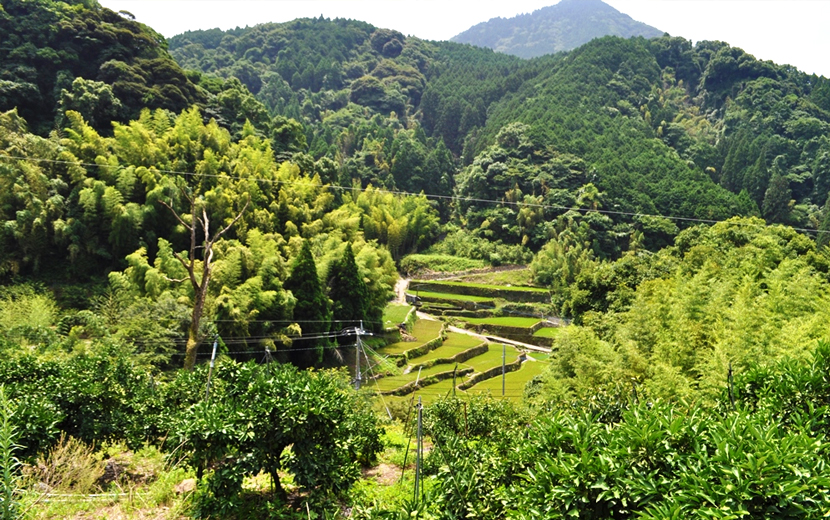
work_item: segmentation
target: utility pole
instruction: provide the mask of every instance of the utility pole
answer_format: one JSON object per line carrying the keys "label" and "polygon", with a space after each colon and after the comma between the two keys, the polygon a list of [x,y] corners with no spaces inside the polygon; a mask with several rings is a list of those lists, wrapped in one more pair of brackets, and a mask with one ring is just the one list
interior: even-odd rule
{"label": "utility pole", "polygon": [[215,364],[215,359],[217,350],[218,342],[218,337],[215,337],[214,340],[208,375],[206,387],[206,395],[205,399],[206,401],[209,397],[210,386],[212,374]]}
{"label": "utility pole", "polygon": [[421,478],[422,452],[422,401],[420,395],[417,407],[417,422],[416,445],[416,467],[415,474],[414,497],[414,501],[417,508],[419,493],[419,483]]}
{"label": "utility pole", "polygon": [[505,389],[506,367],[506,344],[501,344],[503,345],[502,368],[502,397],[506,396],[505,395]]}
{"label": "utility pole", "polygon": [[362,348],[362,344],[361,335],[364,333],[362,320],[361,320],[359,329],[356,329],[356,347],[357,349],[356,354],[355,375],[356,373],[355,384],[355,390],[360,390],[360,387],[362,378],[360,364],[360,360]]}

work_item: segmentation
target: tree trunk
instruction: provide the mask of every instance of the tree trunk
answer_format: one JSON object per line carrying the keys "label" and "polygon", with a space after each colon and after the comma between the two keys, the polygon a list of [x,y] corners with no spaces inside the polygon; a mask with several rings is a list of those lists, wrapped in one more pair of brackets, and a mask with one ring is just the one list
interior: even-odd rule
{"label": "tree trunk", "polygon": [[197,289],[194,298],[195,299],[191,322],[189,328],[185,354],[184,369],[189,370],[193,370],[195,366],[198,348],[201,339],[199,336],[200,321],[203,313],[205,296],[202,291],[206,285],[203,280],[202,288]]}
{"label": "tree trunk", "polygon": [[284,504],[287,500],[287,494],[281,484],[278,473],[277,469],[272,469],[270,473],[272,480],[272,489],[276,497],[280,499]]}

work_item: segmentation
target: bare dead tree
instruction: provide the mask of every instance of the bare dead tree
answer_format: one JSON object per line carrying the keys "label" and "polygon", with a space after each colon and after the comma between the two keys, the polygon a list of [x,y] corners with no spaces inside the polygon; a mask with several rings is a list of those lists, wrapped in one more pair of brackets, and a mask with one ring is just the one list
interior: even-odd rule
{"label": "bare dead tree", "polygon": [[[185,228],[190,231],[191,240],[188,258],[183,258],[181,254],[174,251],[174,256],[184,267],[188,273],[188,278],[194,290],[194,298],[191,322],[189,328],[185,355],[184,368],[191,371],[195,365],[198,347],[202,339],[199,333],[200,325],[208,292],[208,288],[211,277],[215,243],[241,218],[250,203],[249,197],[242,209],[227,226],[210,235],[210,221],[204,206],[201,207],[201,216],[196,216],[199,212],[193,200],[185,194],[190,204],[191,210],[190,214],[191,222],[187,222],[173,209],[172,205],[160,200],[159,203],[166,207]],[[198,262],[196,252],[199,247],[197,230],[200,226],[205,238],[201,247],[203,251],[200,277],[197,272]]]}

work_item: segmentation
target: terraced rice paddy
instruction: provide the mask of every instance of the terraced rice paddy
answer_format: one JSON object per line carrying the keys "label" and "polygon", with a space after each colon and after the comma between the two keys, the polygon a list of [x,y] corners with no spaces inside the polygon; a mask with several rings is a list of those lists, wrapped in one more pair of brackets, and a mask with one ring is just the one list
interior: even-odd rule
{"label": "terraced rice paddy", "polygon": [[422,291],[418,291],[412,292],[411,290],[410,294],[415,294],[420,297],[432,298],[444,300],[450,300],[482,303],[489,302],[493,302],[493,298],[457,294]]}
{"label": "terraced rice paddy", "polygon": [[[518,371],[510,372],[505,375],[505,397],[515,401],[520,401],[526,384],[536,376],[542,373],[548,365],[545,361],[526,361]],[[495,397],[501,397],[502,393],[502,379],[500,375],[486,380],[479,383],[466,391],[470,394],[489,394]]]}
{"label": "terraced rice paddy", "polygon": [[543,327],[536,331],[533,335],[537,337],[553,338],[558,336],[561,332],[561,328],[557,327]]}
{"label": "terraced rice paddy", "polygon": [[467,275],[459,277],[459,280],[464,283],[476,283],[488,286],[497,286],[509,288],[515,288],[532,285],[533,281],[533,277],[529,268],[523,269],[514,269]]}
{"label": "terraced rice paddy", "polygon": [[467,287],[483,289],[489,289],[520,292],[529,292],[550,293],[549,289],[536,287],[514,286],[496,285],[479,283],[459,282],[443,281],[441,282],[430,282],[436,285],[442,285],[450,287]]}
{"label": "terraced rice paddy", "polygon": [[384,328],[394,327],[403,322],[412,308],[412,306],[403,304],[390,303],[384,308],[383,319]]}
{"label": "terraced rice paddy", "polygon": [[[471,366],[474,370],[476,374],[496,367],[501,366],[503,353],[501,344],[491,344],[488,352],[466,361],[466,365]],[[517,360],[519,353],[515,347],[509,346],[506,349],[505,363],[510,364]]]}
{"label": "terraced rice paddy", "polygon": [[[392,391],[418,379],[422,380],[428,377],[445,372],[452,372],[456,365],[454,364],[438,364],[420,371],[420,378],[419,375],[419,370],[415,369],[408,373],[399,375],[389,376],[378,379],[377,384],[377,388],[382,392]],[[467,366],[459,363],[458,370],[461,370]]]}
{"label": "terraced rice paddy", "polygon": [[379,353],[387,355],[392,354],[401,354],[411,349],[419,347],[432,340],[439,337],[443,324],[439,321],[427,320],[418,320],[413,327],[412,334],[418,340],[414,341],[405,341],[394,343],[379,349]]}
{"label": "terraced rice paddy", "polygon": [[442,346],[426,354],[426,355],[411,359],[409,363],[414,366],[426,363],[435,359],[447,358],[451,358],[460,353],[482,344],[482,340],[469,335],[457,333],[449,333]]}
{"label": "terraced rice paddy", "polygon": [[[394,364],[394,357],[386,361],[387,375],[364,385],[378,392],[389,393],[411,384],[418,380],[423,382],[435,376],[443,378],[403,396],[386,396],[387,400],[397,401],[420,397],[427,403],[446,395],[453,393],[454,385],[452,374],[456,366],[458,372],[467,371],[464,375],[458,374],[455,380],[455,394],[461,395],[489,393],[496,397],[501,397],[501,378],[499,368],[502,364],[502,344],[490,343],[488,350],[456,364],[452,359],[483,344],[482,338],[467,334],[450,332],[440,346],[416,358],[409,359],[406,366],[389,370]],[[440,336],[442,322],[429,320],[418,320],[413,327],[412,334],[418,340],[393,344],[377,350],[380,355],[400,354],[423,345]],[[520,400],[527,382],[542,371],[547,364],[545,356],[533,355],[538,361],[528,361],[517,371],[506,373],[507,398]],[[479,325],[507,326],[528,328],[540,322],[537,318],[523,317],[496,317],[464,320]],[[499,372],[496,376],[481,382],[465,392],[456,388],[474,374],[481,374],[489,371]],[[521,352],[513,346],[507,346],[505,360],[507,364],[515,364]],[[445,361],[426,368],[421,368],[439,360]],[[459,296],[446,294],[447,298]]]}
{"label": "terraced rice paddy", "polygon": [[464,321],[471,324],[480,325],[508,326],[515,327],[531,327],[539,323],[540,319],[533,317],[514,317],[510,316],[508,317],[469,318],[464,318]]}

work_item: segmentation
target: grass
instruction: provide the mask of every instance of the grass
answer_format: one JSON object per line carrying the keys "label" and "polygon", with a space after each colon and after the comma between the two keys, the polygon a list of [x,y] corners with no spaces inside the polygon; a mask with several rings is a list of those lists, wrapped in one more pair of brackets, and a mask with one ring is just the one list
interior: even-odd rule
{"label": "grass", "polygon": [[445,358],[450,358],[460,353],[482,344],[482,340],[466,334],[454,333],[449,333],[442,346],[422,356],[410,360],[410,365],[419,365],[436,359]]}
{"label": "grass", "polygon": [[514,286],[534,286],[531,272],[528,268],[520,269],[482,273],[478,273],[464,276],[459,279],[464,283],[476,283],[488,285],[499,286],[510,288]]}
{"label": "grass", "polygon": [[417,320],[411,333],[416,339],[416,341],[406,342],[400,342],[394,343],[382,348],[378,349],[379,353],[387,355],[392,354],[401,354],[411,349],[419,347],[432,340],[439,337],[442,327],[442,323],[438,321],[428,320]]}
{"label": "grass", "polygon": [[[501,344],[491,344],[490,349],[488,352],[466,361],[465,363],[473,368],[476,374],[502,365],[502,348]],[[518,357],[518,352],[515,347],[507,346],[506,351],[505,362],[509,364],[515,362]]]}
{"label": "grass", "polygon": [[[406,374],[384,377],[377,380],[377,385],[375,388],[381,391],[392,391],[416,380],[419,375],[419,370],[416,369]],[[452,372],[455,366],[454,364],[439,364],[420,371],[420,381],[430,376],[445,372]],[[466,364],[459,364],[458,369],[468,368]]]}
{"label": "grass", "polygon": [[484,261],[449,255],[437,254],[413,254],[403,258],[401,262],[401,269],[405,272],[415,272],[421,270],[428,270],[436,272],[457,272],[488,267],[488,263]]}
{"label": "grass", "polygon": [[[526,361],[518,371],[510,372],[505,375],[505,397],[513,401],[519,401],[522,399],[525,385],[537,375],[541,374],[548,365],[548,363],[543,361]],[[502,378],[498,376],[493,378],[483,381],[468,389],[468,393],[489,394],[495,397],[501,397],[502,393]]]}
{"label": "grass", "polygon": [[448,286],[461,287],[465,286],[468,287],[490,289],[511,291],[524,292],[534,292],[547,293],[551,292],[547,288],[531,287],[513,287],[515,286],[508,287],[504,285],[462,282],[437,281],[435,282],[423,282],[426,283],[430,283],[438,285],[444,285]]}
{"label": "grass", "polygon": [[480,325],[508,326],[515,327],[524,327],[529,328],[540,322],[540,319],[531,317],[491,317],[487,318],[463,318],[463,321],[471,324]]}
{"label": "grass", "polygon": [[553,338],[558,336],[561,332],[561,328],[557,327],[543,327],[536,331],[533,335],[536,337]]}
{"label": "grass", "polygon": [[[40,460],[37,467],[30,467],[26,489],[21,490],[20,502],[24,510],[29,508],[26,519],[79,518],[111,518],[127,520],[153,518],[185,518],[189,516],[192,493],[178,494],[174,488],[183,481],[194,477],[192,470],[170,465],[164,455],[153,447],[146,447],[133,453],[122,446],[106,446],[97,452],[80,446],[76,440],[62,439],[46,458]],[[104,467],[109,456],[116,460],[118,465],[124,469],[124,473],[113,482],[101,489],[95,481],[104,473]],[[40,487],[44,479],[49,482],[49,491],[56,496],[44,495]]]}
{"label": "grass", "polygon": [[[420,297],[426,297],[447,300],[478,302],[486,302],[493,303],[493,297],[484,297],[446,293],[442,293],[423,291],[417,291],[416,289],[415,294]],[[411,295],[413,291],[409,291]]]}
{"label": "grass", "polygon": [[388,328],[396,326],[404,322],[408,314],[412,308],[410,305],[394,303],[389,303],[385,308],[383,314],[383,320],[384,328]]}

